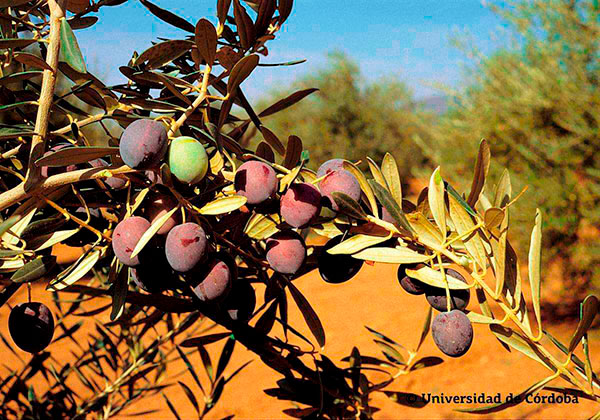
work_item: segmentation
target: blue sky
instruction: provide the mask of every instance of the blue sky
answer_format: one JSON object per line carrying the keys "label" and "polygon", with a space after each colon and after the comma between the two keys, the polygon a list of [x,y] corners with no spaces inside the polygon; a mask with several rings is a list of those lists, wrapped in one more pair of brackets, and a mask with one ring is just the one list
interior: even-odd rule
{"label": "blue sky", "polygon": [[[450,38],[458,32],[468,31],[475,44],[485,53],[490,53],[502,44],[492,36],[503,23],[478,0],[295,0],[292,14],[275,40],[268,44],[270,55],[260,60],[273,63],[307,58],[307,63],[291,67],[259,68],[243,86],[251,98],[273,86],[284,86],[303,74],[311,72],[325,65],[327,51],[342,50],[359,63],[362,73],[367,80],[389,75],[396,75],[410,87],[417,98],[440,94],[429,85],[435,82],[457,87],[461,79],[462,67],[468,60],[463,53],[451,46]],[[152,15],[137,1],[131,0],[121,6],[101,8],[99,22],[91,28],[77,31],[78,40],[90,68],[111,84],[121,83],[126,80],[117,70],[119,66],[126,65],[134,49],[141,53],[158,37],[184,38],[188,33],[168,25]],[[153,0],[156,5],[174,12],[194,24],[203,16],[216,23],[215,0]]]}

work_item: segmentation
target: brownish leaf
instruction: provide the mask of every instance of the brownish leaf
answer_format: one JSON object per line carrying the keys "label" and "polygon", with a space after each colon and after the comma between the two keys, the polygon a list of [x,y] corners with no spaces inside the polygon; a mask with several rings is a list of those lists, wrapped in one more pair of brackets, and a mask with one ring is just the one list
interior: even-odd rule
{"label": "brownish leaf", "polygon": [[287,108],[295,104],[300,101],[307,96],[314,92],[320,89],[314,88],[307,89],[295,92],[287,97],[280,100],[274,104],[270,106],[264,110],[258,115],[261,117],[265,117],[274,114]]}
{"label": "brownish leaf", "polygon": [[240,42],[244,50],[248,50],[254,43],[256,39],[256,31],[253,23],[245,8],[240,4],[239,0],[234,0],[234,16],[237,28],[238,34],[240,38]]}
{"label": "brownish leaf", "polygon": [[212,23],[205,19],[200,19],[197,24],[195,30],[195,42],[201,56],[208,65],[212,66],[215,60],[217,45],[217,33]]}
{"label": "brownish leaf", "polygon": [[268,143],[264,142],[261,142],[257,147],[256,151],[256,155],[262,158],[263,159],[273,163],[275,162],[275,158],[274,153],[271,147]]}
{"label": "brownish leaf", "polygon": [[194,45],[194,43],[190,41],[180,40],[172,40],[159,43],[151,47],[145,51],[137,58],[136,63],[138,65],[147,61],[146,69],[149,70],[160,67],[165,64],[181,56],[191,49]]}
{"label": "brownish leaf", "polygon": [[277,6],[276,4],[276,0],[262,0],[259,7],[258,14],[255,26],[257,36],[259,37],[265,34],[268,29]]}
{"label": "brownish leaf", "polygon": [[16,61],[31,67],[33,67],[45,70],[52,70],[52,68],[41,58],[33,54],[24,52],[17,52],[13,57]]}
{"label": "brownish leaf", "polygon": [[301,139],[296,136],[292,135],[288,137],[288,142],[284,159],[283,166],[289,169],[293,168],[299,163],[303,149],[303,145]]}
{"label": "brownish leaf", "polygon": [[286,21],[290,14],[292,10],[293,6],[293,0],[279,0],[279,6],[278,4],[279,14],[279,25],[281,26]]}
{"label": "brownish leaf", "polygon": [[160,19],[176,27],[189,32],[194,33],[195,29],[193,25],[184,19],[178,16],[173,13],[163,9],[155,5],[147,0],[139,0],[149,11]]}
{"label": "brownish leaf", "polygon": [[276,135],[271,130],[264,126],[261,126],[260,129],[264,139],[280,156],[284,156],[286,151],[285,147]]}
{"label": "brownish leaf", "polygon": [[218,15],[219,24],[222,25],[225,23],[227,15],[231,5],[231,0],[218,0],[217,7],[217,17]]}
{"label": "brownish leaf", "polygon": [[474,208],[484,187],[486,178],[489,170],[491,156],[489,146],[486,140],[484,138],[480,144],[478,155],[474,172],[474,176],[469,196],[467,202],[470,206]]}
{"label": "brownish leaf", "polygon": [[288,287],[292,296],[303,316],[308,326],[321,348],[325,347],[326,339],[325,332],[321,322],[316,313],[310,304],[302,294],[295,286],[292,282],[288,281],[287,282]]}
{"label": "brownish leaf", "polygon": [[258,64],[259,60],[259,56],[255,54],[251,54],[243,58],[238,62],[235,65],[231,71],[227,85],[227,91],[229,95],[234,95],[240,85],[254,70]]}

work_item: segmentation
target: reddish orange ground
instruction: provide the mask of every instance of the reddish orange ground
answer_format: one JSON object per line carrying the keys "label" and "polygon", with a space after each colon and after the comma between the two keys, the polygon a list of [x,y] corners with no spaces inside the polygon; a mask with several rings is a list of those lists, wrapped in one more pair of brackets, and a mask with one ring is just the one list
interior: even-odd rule
{"label": "reddish orange ground", "polygon": [[[403,292],[396,281],[395,266],[387,265],[369,266],[365,265],[358,276],[345,284],[333,285],[323,283],[316,272],[296,281],[297,287],[307,296],[320,317],[327,332],[327,343],[324,353],[336,362],[349,353],[353,345],[358,346],[363,354],[378,355],[379,351],[364,327],[365,324],[388,335],[407,346],[414,347],[419,336],[427,305],[422,297],[410,296]],[[429,336],[420,352],[421,356],[440,356],[445,360],[442,365],[420,370],[398,379],[389,389],[417,393],[464,395],[475,393],[496,394],[522,390],[546,375],[548,371],[518,352],[507,353],[486,328],[478,325],[475,329],[474,343],[467,355],[460,359],[450,359],[439,352]],[[226,387],[222,399],[208,417],[216,419],[233,413],[238,418],[285,418],[282,409],[291,407],[288,402],[275,400],[265,395],[263,390],[274,386],[280,376],[263,366],[257,357],[238,346],[235,351],[229,368],[230,372],[248,360],[255,360]],[[586,400],[576,405],[546,405],[524,404],[484,418],[587,418],[600,408]],[[382,394],[375,394],[373,405],[382,409],[375,417],[381,419],[412,418],[416,419],[445,418],[476,418],[453,411],[454,405],[431,404],[421,409],[408,408],[395,404]],[[194,418],[194,410],[179,387],[174,387],[166,392],[183,418]],[[132,407],[129,412],[160,408],[161,412],[146,418],[173,418],[160,396]],[[290,323],[298,327],[302,333],[311,336],[300,314],[290,298]],[[572,324],[546,327],[565,343],[574,329]],[[597,367],[600,362],[600,338],[595,331],[591,336],[593,362]],[[69,340],[65,340],[49,348],[55,356],[68,354]],[[7,306],[0,309],[0,332],[6,333]],[[37,286],[34,290],[34,299],[47,300],[50,295]],[[9,301],[14,304],[27,299],[24,288]],[[207,346],[214,359],[224,342]],[[183,380],[196,390],[190,376],[185,373],[175,379]],[[2,349],[3,363],[10,364],[14,357]],[[192,361],[203,374],[198,355],[194,353]],[[183,367],[179,364],[170,369],[171,373],[181,373]],[[101,318],[107,318],[109,314],[103,313]]]}

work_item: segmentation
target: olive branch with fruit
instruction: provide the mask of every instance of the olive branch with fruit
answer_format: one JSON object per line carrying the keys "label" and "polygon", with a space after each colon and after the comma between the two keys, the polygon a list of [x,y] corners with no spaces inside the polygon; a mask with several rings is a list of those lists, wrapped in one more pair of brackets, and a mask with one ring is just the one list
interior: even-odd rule
{"label": "olive branch with fruit", "polygon": [[[591,368],[587,335],[598,309],[598,298],[589,295],[581,305],[581,320],[567,347],[543,330],[541,320],[541,213],[536,214],[529,253],[529,281],[535,324],[531,324],[516,253],[508,241],[509,209],[516,199],[506,170],[491,197],[485,194],[491,155],[486,140],[481,142],[469,196],[460,195],[436,170],[414,204],[404,196],[395,159],[387,153],[380,164],[331,159],[314,172],[307,167],[309,156],[298,136],[290,135],[286,145],[262,121],[312,94],[314,88],[296,92],[257,113],[243,93],[242,84],[261,64],[267,45],[291,14],[293,0],[249,2],[218,0],[216,26],[202,18],[196,25],[145,0],[141,3],[158,18],[191,34],[182,39],[160,41],[119,69],[128,82],[109,87],[87,70],[73,30],[94,25],[99,9],[125,3],[119,0],[82,1],[0,2],[3,100],[0,132],[2,181],[0,237],[0,304],[5,305],[22,285],[43,280],[55,299],[57,322],[47,304],[29,301],[13,306],[8,322],[13,343],[34,356],[21,370],[13,370],[0,382],[1,414],[19,417],[50,412],[76,418],[92,412],[103,418],[112,417],[145,396],[161,393],[170,409],[177,411],[164,392],[165,367],[175,359],[183,360],[204,398],[202,407],[189,385],[178,383],[201,418],[216,405],[226,385],[244,366],[225,374],[236,342],[242,344],[283,377],[267,394],[296,404],[285,413],[296,417],[371,418],[377,409],[371,405],[373,393],[380,392],[399,401],[407,394],[385,390],[400,376],[441,363],[439,358],[417,356],[430,329],[436,346],[447,356],[458,357],[468,352],[473,339],[472,323],[485,324],[506,348],[517,350],[546,367],[552,373],[519,394],[524,397],[545,388],[598,401],[599,380]],[[323,353],[327,336],[321,320],[293,281],[316,268],[327,283],[342,283],[355,276],[365,261],[398,264],[398,282],[409,294],[424,294],[430,306],[417,347],[411,351],[380,332],[370,329],[386,360],[364,355],[355,346],[341,369]],[[68,323],[73,314],[91,317],[110,310],[110,323],[99,323],[87,346],[77,343],[82,356],[72,365],[49,359],[49,343],[72,337],[79,327]],[[66,267],[58,267],[51,248],[60,243],[83,247],[82,256]],[[318,346],[286,322],[289,296],[300,310]],[[38,372],[44,372],[49,391],[39,398],[26,381]],[[215,370],[204,346],[222,340],[226,341]],[[188,357],[198,353],[211,384],[202,384]],[[491,413],[516,404],[508,403],[460,409],[468,413]],[[68,385],[69,376],[77,376],[92,393],[78,396]],[[263,139],[253,150],[242,147],[252,126]],[[473,289],[482,313],[466,310]],[[110,302],[92,310],[81,305],[109,296]],[[68,92],[57,96],[57,80],[69,80]],[[312,233],[328,239],[327,244],[312,244],[307,239]],[[371,372],[385,373],[385,381],[374,382],[366,376]],[[548,387],[558,377],[566,380],[570,387]],[[264,302],[257,307],[256,287],[264,288]],[[582,343],[584,360],[573,353]],[[276,323],[282,327],[283,337],[272,331]],[[103,146],[91,145],[98,137],[106,140]],[[219,325],[226,332],[208,333]],[[55,338],[55,325],[64,332]],[[27,100],[34,91],[39,100]]]}

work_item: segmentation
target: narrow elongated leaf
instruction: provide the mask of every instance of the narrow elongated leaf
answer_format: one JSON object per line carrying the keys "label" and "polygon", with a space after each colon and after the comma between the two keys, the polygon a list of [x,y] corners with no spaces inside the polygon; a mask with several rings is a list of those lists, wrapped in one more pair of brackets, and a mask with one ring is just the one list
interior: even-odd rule
{"label": "narrow elongated leaf", "polygon": [[495,207],[503,208],[506,204],[510,202],[512,194],[512,189],[509,172],[506,168],[502,174],[497,186],[494,198],[494,203],[493,203]]}
{"label": "narrow elongated leaf", "polygon": [[23,217],[20,215],[14,215],[5,220],[1,223],[0,224],[0,238],[17,223]]}
{"label": "narrow elongated leaf", "polygon": [[445,241],[447,228],[446,227],[446,216],[444,198],[444,184],[440,172],[439,166],[433,173],[430,179],[428,191],[428,201],[434,219],[441,232],[443,238]]}
{"label": "narrow elongated leaf", "polygon": [[165,400],[170,410],[177,420],[181,420],[181,418],[176,409],[166,395],[162,392],[161,393],[161,394]]}
{"label": "narrow elongated leaf", "polygon": [[359,220],[367,220],[367,215],[362,209],[359,203],[358,203],[351,197],[341,192],[336,191],[331,194],[340,211],[348,215],[349,216]]}
{"label": "narrow elongated leaf", "polygon": [[288,281],[287,285],[293,298],[297,305],[313,335],[316,339],[321,348],[324,348],[326,341],[325,331],[324,330],[321,322],[316,313],[304,296],[296,287],[292,282]]}
{"label": "narrow elongated leaf", "polygon": [[397,264],[410,264],[424,262],[430,260],[431,256],[424,255],[405,247],[390,248],[388,247],[372,247],[356,253],[352,255],[355,258],[370,261]]}
{"label": "narrow elongated leaf", "polygon": [[293,168],[300,162],[303,146],[301,139],[294,135],[288,137],[288,142],[284,159],[283,166],[289,169]]}
{"label": "narrow elongated leaf", "polygon": [[593,295],[590,295],[586,297],[581,305],[581,317],[577,328],[570,341],[568,352],[571,353],[576,347],[582,338],[587,332],[600,308],[600,303],[597,297]]}
{"label": "narrow elongated leaf", "polygon": [[240,42],[244,50],[249,49],[254,43],[256,39],[256,32],[254,24],[251,19],[246,10],[240,3],[239,0],[234,0],[234,17],[237,28],[237,30],[240,40]]}
{"label": "narrow elongated leaf", "polygon": [[12,39],[6,38],[4,39],[0,39],[0,50],[11,48],[23,48],[35,43],[39,41],[35,39],[16,38]]}
{"label": "narrow elongated leaf", "polygon": [[100,257],[101,251],[99,250],[94,250],[87,254],[85,254],[68,269],[60,275],[54,280],[49,283],[47,290],[52,291],[59,291],[64,289],[73,284],[85,276],[93,268]]}
{"label": "narrow elongated leaf", "polygon": [[489,327],[493,334],[504,343],[529,357],[548,368],[549,370],[554,371],[553,366],[547,362],[543,356],[539,354],[529,341],[527,340],[518,333],[514,331],[497,324],[491,324]]}
{"label": "narrow elongated leaf", "polygon": [[405,359],[399,351],[389,344],[383,341],[377,340],[373,341],[379,346],[381,350],[384,355],[390,362],[402,365],[406,365]]}
{"label": "narrow elongated leaf", "polygon": [[405,215],[400,206],[392,196],[389,191],[373,180],[369,180],[369,184],[370,184],[377,197],[381,203],[386,209],[399,226],[403,228],[410,233],[413,234],[414,230]]}
{"label": "narrow elongated leaf", "polygon": [[227,92],[229,95],[233,95],[241,84],[254,70],[258,64],[259,60],[259,56],[256,54],[251,54],[246,56],[236,63],[232,70],[231,70],[227,85]]}
{"label": "narrow elongated leaf", "polygon": [[462,240],[469,253],[484,271],[486,268],[486,252],[478,229],[474,231],[476,225],[471,217],[467,212],[453,197],[449,197],[449,201],[450,217],[456,228],[458,234],[461,235],[467,234],[467,232],[472,232]]}
{"label": "narrow elongated leaf", "polygon": [[31,67],[39,68],[39,69],[52,71],[52,69],[42,58],[30,53],[24,52],[20,52],[13,55],[16,61]]}
{"label": "narrow elongated leaf", "polygon": [[285,146],[283,144],[275,134],[271,130],[264,126],[261,126],[260,129],[264,139],[280,156],[284,156],[286,152]]}
{"label": "narrow elongated leaf", "polygon": [[155,219],[151,225],[144,233],[139,240],[131,254],[130,258],[132,259],[136,257],[143,249],[148,243],[157,233],[160,229],[175,212],[179,210],[179,206],[175,206],[170,210],[166,213]]}
{"label": "narrow elongated leaf", "polygon": [[[444,280],[444,274],[427,266],[424,266],[416,270],[406,269],[406,274],[410,277],[417,279],[431,286],[439,288],[445,289],[446,283]],[[446,274],[445,278],[448,284],[449,289],[454,290],[467,289],[471,286],[451,276]]]}
{"label": "narrow elongated leaf", "polygon": [[369,166],[369,168],[374,180],[385,188],[389,190],[386,179],[385,179],[383,174],[381,170],[377,164],[369,157],[367,157],[367,161]]}
{"label": "narrow elongated leaf", "polygon": [[129,278],[128,269],[121,266],[118,262],[120,269],[117,275],[116,281],[113,285],[113,293],[112,308],[110,316],[111,321],[114,321],[120,318],[123,313],[125,305],[128,289],[128,282]]}
{"label": "narrow elongated leaf", "polygon": [[[204,390],[202,385],[196,372],[185,353],[177,346],[175,347],[180,357],[183,361],[186,366],[188,371],[198,386],[202,391],[204,394]],[[200,346],[199,349],[201,348],[205,351],[203,347]],[[209,360],[209,365],[210,363],[210,358]],[[211,368],[212,370],[212,365]],[[211,380],[212,382],[212,377]]]}
{"label": "narrow elongated leaf", "polygon": [[266,33],[270,25],[273,16],[276,10],[277,6],[277,0],[261,0],[260,4],[255,25],[256,31],[257,36],[260,37]]}
{"label": "narrow elongated leaf", "polygon": [[258,115],[261,117],[265,117],[274,114],[283,110],[295,104],[303,99],[309,95],[319,90],[320,89],[314,88],[308,88],[310,89],[301,90],[293,93],[287,97],[280,100],[270,106],[264,110]]}
{"label": "narrow elongated leaf", "polygon": [[195,43],[201,56],[206,62],[208,65],[212,66],[215,60],[217,45],[217,38],[218,38],[216,30],[212,23],[205,19],[200,19],[197,24],[195,30]]}
{"label": "narrow elongated leaf", "polygon": [[180,57],[188,51],[195,45],[194,42],[185,40],[169,40],[154,45],[143,52],[136,60],[136,65],[137,65],[147,62],[145,69],[149,70],[161,67],[165,64]]}
{"label": "narrow elongated leaf", "polygon": [[382,172],[388,185],[392,196],[401,208],[402,202],[402,190],[400,177],[396,162],[392,155],[390,153],[386,153],[383,159],[381,167]]}
{"label": "narrow elongated leaf", "polygon": [[153,14],[160,19],[178,28],[188,32],[194,33],[195,29],[193,25],[184,19],[178,16],[173,13],[163,9],[155,5],[147,0],[140,0],[141,3]]}
{"label": "narrow elongated leaf", "polygon": [[78,228],[76,229],[57,231],[49,234],[37,236],[32,240],[28,242],[28,248],[35,251],[40,251],[51,247],[59,243],[64,241],[77,233],[80,229]]}
{"label": "narrow elongated leaf", "polygon": [[2,86],[16,82],[27,80],[31,79],[35,77],[41,76],[43,72],[36,70],[27,71],[15,73],[0,78],[0,86]]}
{"label": "narrow elongated leaf", "polygon": [[200,408],[196,398],[194,394],[190,388],[184,383],[180,381],[178,381],[178,383],[183,390],[188,399],[194,407],[198,415],[200,412]]}
{"label": "narrow elongated leaf", "polygon": [[481,314],[472,311],[467,314],[467,316],[472,323],[483,324],[500,324],[500,321]]}
{"label": "narrow elongated leaf", "polygon": [[217,380],[223,376],[224,372],[230,361],[235,347],[236,341],[231,335],[226,342],[221,353],[219,360],[217,364],[216,375]]}
{"label": "narrow elongated leaf", "polygon": [[344,161],[343,165],[345,169],[352,173],[359,183],[361,189],[367,198],[368,203],[372,213],[377,216],[379,213],[377,206],[377,202],[371,186],[362,172],[356,165],[348,161]]}
{"label": "narrow elongated leaf", "polygon": [[232,335],[228,332],[225,333],[218,333],[206,335],[204,336],[187,339],[180,344],[181,347],[195,347],[202,346],[216,342]]}
{"label": "narrow elongated leaf", "polygon": [[36,166],[62,167],[63,166],[74,165],[88,162],[95,159],[104,157],[108,155],[115,155],[119,153],[119,147],[113,147],[80,146],[82,147],[66,147],[51,153],[41,158],[36,161]]}
{"label": "narrow elongated leaf", "polygon": [[261,142],[260,142],[256,149],[256,155],[261,158],[269,162],[274,163],[275,161],[275,156],[272,148],[267,142],[263,141]]}
{"label": "narrow elongated leaf", "polygon": [[245,234],[252,239],[263,240],[269,237],[279,231],[277,226],[281,221],[279,215],[275,214],[271,215],[264,215],[256,212],[248,221],[244,230]]}
{"label": "narrow elongated leaf", "polygon": [[486,178],[489,171],[490,161],[491,157],[489,145],[485,139],[482,139],[480,143],[477,159],[474,171],[474,177],[472,183],[471,190],[467,202],[472,207],[474,208],[485,185]]}
{"label": "narrow elongated leaf", "polygon": [[419,242],[425,245],[433,248],[437,248],[441,246],[444,240],[442,235],[436,226],[434,226],[421,212],[416,212],[408,215],[407,217],[414,231],[416,232]]}
{"label": "narrow elongated leaf", "polygon": [[542,219],[540,210],[536,208],[535,224],[531,236],[531,241],[529,253],[529,259],[528,263],[529,269],[529,278],[532,295],[532,302],[540,333],[542,329],[541,320],[540,300],[541,278],[541,240],[542,236],[541,229]]}
{"label": "narrow elongated leaf", "polygon": [[452,186],[452,185],[445,181],[444,180],[444,184],[447,191],[450,196],[454,197],[459,204],[473,217],[477,217],[477,213],[464,199]]}
{"label": "narrow elongated leaf", "polygon": [[371,236],[362,234],[358,234],[353,236],[337,245],[327,251],[330,254],[353,254],[364,249],[374,245],[378,244],[387,240],[391,237],[391,234],[387,236]]}
{"label": "narrow elongated leaf", "polygon": [[87,73],[85,62],[73,31],[68,22],[65,18],[62,18],[60,31],[61,47],[60,51],[61,61],[65,63],[74,70],[80,73]]}
{"label": "narrow elongated leaf", "polygon": [[[422,330],[418,345],[417,346],[415,352],[418,352],[429,332],[431,325],[431,324],[433,309],[432,307],[429,307],[428,311]],[[413,367],[413,370],[416,369],[416,363]]]}
{"label": "narrow elongated leaf", "polygon": [[456,411],[477,414],[488,414],[504,410],[517,405],[525,401],[527,396],[535,393],[543,389],[550,381],[554,379],[552,376],[541,380],[515,396],[512,400],[479,407],[456,409]]}
{"label": "narrow elongated leaf", "polygon": [[286,21],[290,14],[292,10],[293,6],[293,0],[279,0],[278,6],[279,14],[279,25],[284,25],[282,24]]}
{"label": "narrow elongated leaf", "polygon": [[51,255],[39,257],[31,261],[26,264],[12,275],[11,280],[15,283],[25,283],[34,281],[48,274],[56,265],[56,257]]}
{"label": "narrow elongated leaf", "polygon": [[217,198],[217,199],[203,206],[200,210],[200,214],[207,215],[218,215],[228,213],[237,210],[246,204],[247,198],[243,196],[237,195],[232,195],[230,196]]}
{"label": "narrow elongated leaf", "polygon": [[223,25],[225,23],[231,4],[232,0],[218,0],[217,7],[217,15],[219,22],[220,25]]}

